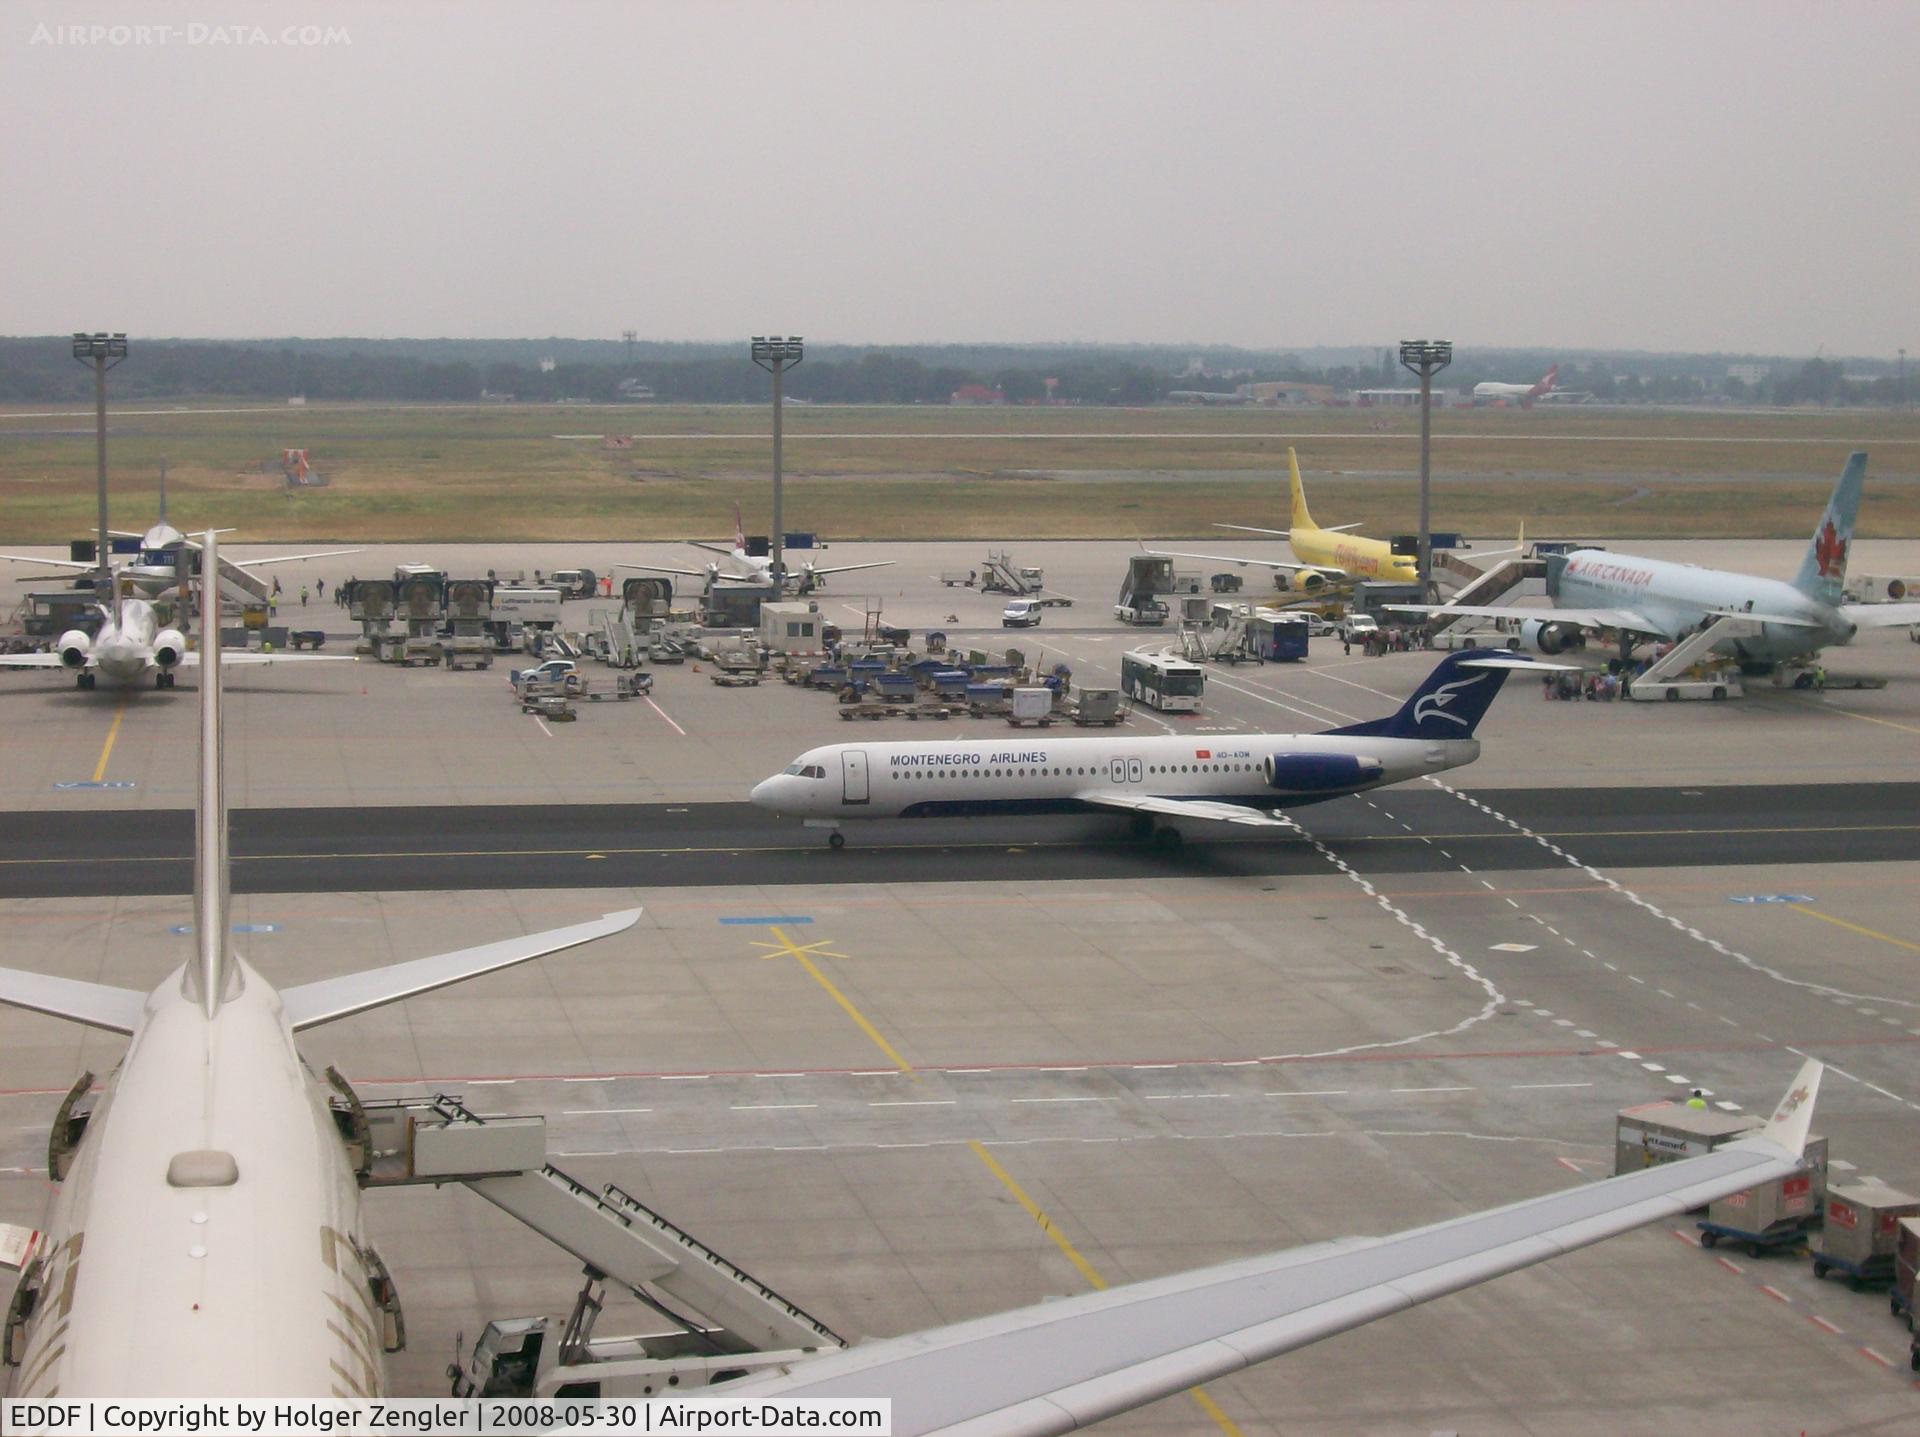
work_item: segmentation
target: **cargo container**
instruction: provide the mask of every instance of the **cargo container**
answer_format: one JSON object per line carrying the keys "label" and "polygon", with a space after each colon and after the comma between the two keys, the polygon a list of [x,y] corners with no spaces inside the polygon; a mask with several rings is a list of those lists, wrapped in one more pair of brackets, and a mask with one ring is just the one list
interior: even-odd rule
{"label": "cargo container", "polygon": [[1823,1279],[1829,1270],[1837,1269],[1859,1282],[1893,1280],[1901,1219],[1920,1217],[1920,1199],[1878,1182],[1860,1182],[1832,1186],[1827,1193],[1823,1229],[1812,1243],[1814,1277]]}
{"label": "cargo container", "polygon": [[1622,1110],[1617,1117],[1615,1175],[1639,1171],[1643,1168],[1702,1154],[1763,1126],[1762,1119],[1751,1115],[1691,1109],[1677,1103],[1665,1102]]}
{"label": "cargo container", "polygon": [[1920,1219],[1902,1217],[1897,1224],[1894,1286],[1890,1301],[1894,1314],[1905,1318],[1910,1331],[1914,1329],[1914,1310],[1916,1273],[1920,1268]]}

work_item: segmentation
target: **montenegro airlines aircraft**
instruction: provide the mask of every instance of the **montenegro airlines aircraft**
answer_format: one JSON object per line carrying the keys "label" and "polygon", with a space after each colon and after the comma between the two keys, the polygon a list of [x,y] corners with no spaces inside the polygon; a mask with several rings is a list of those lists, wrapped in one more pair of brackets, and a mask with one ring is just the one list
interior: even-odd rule
{"label": "montenegro airlines aircraft", "polygon": [[[100,674],[119,684],[135,684],[151,671],[157,688],[174,688],[177,668],[199,666],[203,656],[189,649],[180,629],[160,626],[154,605],[143,599],[123,598],[111,609],[99,605],[105,621],[94,637],[77,628],[61,635],[52,653],[0,655],[0,667],[63,668],[74,672],[79,689],[93,689]],[[352,662],[352,656],[243,651],[222,655],[219,661],[231,665],[257,665],[278,662]]]}
{"label": "montenegro airlines aircraft", "polygon": [[[384,1391],[380,1307],[391,1306],[390,1283],[362,1225],[358,1185],[322,1081],[305,1065],[293,1042],[298,1031],[632,927],[638,911],[278,991],[230,947],[228,837],[221,762],[221,689],[213,536],[203,577],[207,681],[202,684],[192,957],[151,993],[0,968],[0,1001],[132,1037],[69,1155],[51,1175],[60,1185],[45,1234],[0,1228],[0,1248],[23,1273],[8,1310],[3,1357],[19,1365],[12,1396],[80,1398],[311,1397],[368,1395]],[[56,1147],[73,1135],[63,1110]]]}
{"label": "montenegro airlines aircraft", "polygon": [[1744,663],[1760,666],[1808,656],[1827,646],[1849,644],[1860,630],[1920,625],[1920,603],[1844,603],[1843,585],[1867,463],[1865,451],[1850,456],[1793,579],[1789,582],[1601,550],[1578,550],[1547,562],[1550,612],[1511,606],[1388,606],[1413,613],[1523,619],[1526,641],[1545,655],[1560,653],[1585,629],[1613,630],[1627,646],[1639,639],[1675,641],[1722,618],[1743,621],[1715,647]]}
{"label": "montenegro airlines aircraft", "polygon": [[[1273,810],[1315,803],[1472,763],[1481,751],[1473,732],[1511,671],[1558,668],[1513,655],[1468,651],[1448,656],[1394,716],[1314,734],[1259,734],[1206,737],[997,738],[971,741],[833,745],[810,750],[751,791],[752,803],[835,831],[843,820],[1114,810],[1133,814],[1136,833],[1152,833],[1156,818],[1206,820],[1267,827],[1289,827]],[[1157,838],[1168,846],[1179,841],[1178,830],[1163,826]],[[845,838],[836,830],[828,841],[841,848]]]}

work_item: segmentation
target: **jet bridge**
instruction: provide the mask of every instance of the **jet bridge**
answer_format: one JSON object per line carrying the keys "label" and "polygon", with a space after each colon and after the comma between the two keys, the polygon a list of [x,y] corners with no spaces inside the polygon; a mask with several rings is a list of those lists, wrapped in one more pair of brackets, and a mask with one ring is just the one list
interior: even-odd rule
{"label": "jet bridge", "polygon": [[[547,1159],[543,1116],[481,1116],[452,1096],[361,1104],[344,1081],[330,1073],[339,1097],[335,1109],[365,1187],[461,1183],[584,1263],[587,1279],[560,1343],[534,1363],[526,1349],[541,1353],[546,1319],[517,1319],[490,1325],[467,1369],[453,1371],[457,1391],[530,1394],[538,1367],[543,1393],[586,1384],[609,1394],[692,1386],[792,1360],[803,1352],[847,1345],[833,1331],[613,1183],[596,1191],[556,1168]],[[605,1283],[617,1284],[666,1321],[671,1331],[651,1337],[593,1339],[592,1330]],[[525,1381],[502,1373],[526,1363]]]}

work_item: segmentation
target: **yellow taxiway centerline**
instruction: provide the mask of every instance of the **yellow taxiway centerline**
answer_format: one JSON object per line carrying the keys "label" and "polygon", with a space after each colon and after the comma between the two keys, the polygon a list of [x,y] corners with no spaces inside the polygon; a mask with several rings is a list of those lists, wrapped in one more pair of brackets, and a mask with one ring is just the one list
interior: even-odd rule
{"label": "yellow taxiway centerline", "polygon": [[[777,925],[769,928],[775,942],[753,945],[769,951],[768,956],[778,953],[792,956],[904,1075],[917,1080],[918,1075],[910,1064],[824,974],[812,960],[811,953],[834,957],[844,956],[831,951],[826,940],[803,946],[795,944]],[[1031,1197],[978,1140],[969,1140],[968,1148],[1036,1222],[1094,1290],[1105,1291],[1111,1285],[1072,1244]],[[1241,1430],[1201,1386],[1188,1389],[1188,1395],[1227,1437],[1242,1437]]]}
{"label": "yellow taxiway centerline", "polygon": [[1784,906],[1804,915],[1915,953],[1920,953],[1920,944],[1897,938],[1867,927],[1821,912],[1802,904],[1791,903]]}
{"label": "yellow taxiway centerline", "polygon": [[92,776],[92,782],[97,783],[102,781],[127,708],[127,699],[123,696],[119,701],[113,721]]}

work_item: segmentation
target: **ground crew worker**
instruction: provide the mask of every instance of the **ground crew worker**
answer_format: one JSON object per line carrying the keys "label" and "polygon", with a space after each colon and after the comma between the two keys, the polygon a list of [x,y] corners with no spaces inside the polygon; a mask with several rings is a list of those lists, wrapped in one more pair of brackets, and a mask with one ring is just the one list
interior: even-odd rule
{"label": "ground crew worker", "polygon": [[1708,1106],[1702,1089],[1696,1087],[1692,1090],[1685,1106],[1693,1110],[1705,1111]]}
{"label": "ground crew worker", "polygon": [[308,586],[303,584],[300,593],[300,599],[302,607],[307,607],[309,598],[309,590]]}
{"label": "ground crew worker", "polygon": [[317,597],[324,599],[325,583],[324,578],[316,580],[315,589]]}

